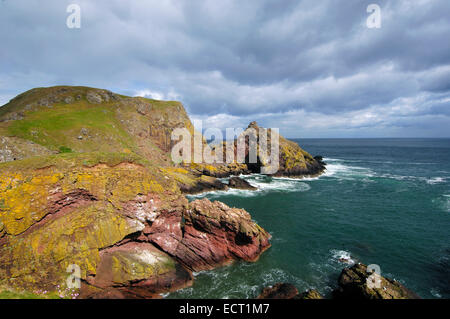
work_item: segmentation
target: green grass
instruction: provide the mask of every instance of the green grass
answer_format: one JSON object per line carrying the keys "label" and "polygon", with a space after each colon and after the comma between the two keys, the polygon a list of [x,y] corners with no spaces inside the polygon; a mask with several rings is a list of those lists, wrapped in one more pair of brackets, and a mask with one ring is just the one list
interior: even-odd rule
{"label": "green grass", "polygon": [[[191,124],[180,102],[174,101],[162,101],[138,97],[129,97],[115,94],[118,98],[98,104],[90,104],[86,98],[87,92],[99,90],[94,88],[81,87],[57,86],[46,88],[35,88],[21,94],[0,109],[0,119],[3,117],[7,119],[7,114],[13,112],[20,113],[22,120],[6,121],[0,121],[0,136],[15,137],[36,143],[60,155],[75,153],[95,153],[102,154],[135,153],[150,159],[155,162],[164,163],[170,160],[168,155],[158,147],[156,138],[150,138],[134,135],[134,132],[148,134],[148,130],[152,123],[151,118],[138,115],[135,108],[139,100],[151,103],[152,116],[159,120],[170,121],[174,116],[178,120],[177,114],[180,114],[181,118],[186,117],[186,126],[191,128]],[[38,105],[38,101],[53,99],[61,101],[70,96],[74,99],[71,104],[49,102],[51,106]],[[41,163],[37,159],[32,159],[32,163]],[[62,158],[58,158],[57,163]]]}
{"label": "green grass", "polygon": [[64,146],[60,146],[59,148],[59,152],[62,153],[71,153],[73,152],[72,149],[69,148]]}
{"label": "green grass", "polygon": [[91,152],[89,153],[62,153],[54,155],[30,157],[19,161],[15,161],[0,163],[0,170],[23,170],[30,169],[30,170],[43,168],[53,166],[56,168],[71,168],[83,166],[90,167],[100,164],[105,164],[109,166],[114,166],[124,162],[134,163],[148,167],[153,166],[150,162],[140,156],[133,153],[113,153]]}
{"label": "green grass", "polygon": [[[70,105],[61,104],[57,105],[50,109],[43,110],[27,113],[26,118],[12,122],[6,129],[8,135],[15,136],[32,141],[53,150],[61,151],[62,146],[64,151],[80,151],[84,152],[97,150],[111,152],[118,152],[125,148],[134,149],[132,138],[123,130],[114,113],[114,109],[107,105],[95,106],[90,106],[84,101],[80,101]],[[91,138],[84,136],[80,140],[78,137],[82,128],[87,129]]]}

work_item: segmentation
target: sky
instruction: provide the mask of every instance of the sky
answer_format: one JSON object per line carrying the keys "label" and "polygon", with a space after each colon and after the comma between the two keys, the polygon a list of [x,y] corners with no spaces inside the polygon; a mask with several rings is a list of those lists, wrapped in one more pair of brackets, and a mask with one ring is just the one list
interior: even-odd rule
{"label": "sky", "polygon": [[[82,85],[108,89],[120,94],[181,101],[193,120],[202,121],[203,128],[213,127],[219,129],[245,127],[254,119],[262,126],[280,129],[280,133],[291,138],[340,137],[450,137],[450,0],[247,0],[171,0],[0,0],[0,105],[7,103],[13,97],[31,88],[58,85]],[[80,28],[69,28],[67,6],[77,4],[80,9]],[[374,12],[366,12],[370,3],[380,7],[381,28],[369,28],[367,22]]]}

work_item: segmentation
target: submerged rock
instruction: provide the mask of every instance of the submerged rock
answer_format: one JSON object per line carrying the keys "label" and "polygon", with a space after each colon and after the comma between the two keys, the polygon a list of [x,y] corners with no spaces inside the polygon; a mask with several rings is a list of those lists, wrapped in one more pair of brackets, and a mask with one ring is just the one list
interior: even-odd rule
{"label": "submerged rock", "polygon": [[257,298],[258,299],[292,299],[296,297],[299,293],[297,289],[294,285],[287,283],[278,283],[273,286],[264,288],[261,293]]}
{"label": "submerged rock", "polygon": [[316,290],[312,289],[302,293],[299,293],[296,287],[289,283],[278,283],[273,286],[269,287],[263,289],[261,293],[256,299],[323,299],[322,295]]}
{"label": "submerged rock", "polygon": [[[368,277],[372,275],[372,273],[367,271],[367,266],[363,264],[359,263],[349,268],[345,268],[342,272],[339,278],[339,288],[333,292],[333,297],[337,299],[416,299],[420,298],[419,296],[405,287],[397,281],[375,274],[370,278]],[[375,279],[370,284],[371,279]]]}

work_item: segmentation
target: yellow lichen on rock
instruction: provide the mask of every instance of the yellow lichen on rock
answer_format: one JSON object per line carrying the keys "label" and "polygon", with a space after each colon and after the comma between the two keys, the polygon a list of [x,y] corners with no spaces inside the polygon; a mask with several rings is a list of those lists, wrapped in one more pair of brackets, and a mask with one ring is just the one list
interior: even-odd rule
{"label": "yellow lichen on rock", "polygon": [[53,186],[63,176],[57,173],[55,174],[46,174],[38,176],[31,175],[26,177],[22,174],[14,174],[11,176],[0,175],[0,200],[2,203],[2,207],[0,207],[0,220],[4,225],[6,233],[13,235],[19,234],[29,228],[32,224],[41,219],[47,214],[45,207],[50,190]]}
{"label": "yellow lichen on rock", "polygon": [[0,247],[0,278],[6,279],[11,286],[53,288],[57,285],[63,285],[68,275],[66,269],[68,265],[75,264],[80,267],[82,280],[89,275],[95,275],[99,260],[99,251],[117,243],[130,234],[143,230],[144,226],[141,216],[134,215],[140,210],[133,209],[126,211],[126,205],[145,195],[157,199],[158,206],[154,210],[169,207],[179,200],[182,206],[188,202],[181,196],[174,180],[165,178],[159,171],[135,164],[122,163],[114,166],[99,165],[68,170],[52,167],[35,170],[24,170],[18,174],[5,168],[0,174],[0,239],[5,240]]}
{"label": "yellow lichen on rock", "polygon": [[128,235],[143,229],[143,224],[120,215],[110,204],[106,206],[102,203],[98,202],[90,206],[77,209],[68,214],[47,222],[44,227],[34,227],[22,235],[9,237],[9,245],[12,249],[3,248],[0,259],[3,265],[8,265],[11,279],[19,278],[22,286],[34,283],[28,282],[30,277],[41,278],[48,286],[63,285],[68,275],[66,268],[71,264],[77,264],[80,268],[83,280],[89,274],[95,274],[99,256],[99,249],[107,247],[118,242]]}

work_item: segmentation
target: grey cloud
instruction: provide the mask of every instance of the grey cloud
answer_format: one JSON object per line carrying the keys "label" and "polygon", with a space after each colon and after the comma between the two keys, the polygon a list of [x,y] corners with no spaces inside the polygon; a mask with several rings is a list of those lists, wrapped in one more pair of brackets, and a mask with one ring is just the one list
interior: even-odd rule
{"label": "grey cloud", "polygon": [[[218,1],[105,1],[0,0],[0,36],[3,46],[0,52],[0,105],[28,88],[61,84],[86,85],[105,88],[131,95],[141,91],[160,92],[163,96],[176,95],[185,105],[191,115],[213,123],[225,115],[229,121],[239,123],[256,118],[275,124],[270,118],[275,118],[281,123],[287,114],[299,112],[322,119],[320,130],[324,133],[356,134],[358,128],[368,134],[379,132],[416,135],[424,128],[415,114],[442,116],[439,121],[449,121],[448,104],[441,99],[450,92],[450,3],[445,0],[377,0],[382,9],[382,29],[368,29],[365,25],[367,4],[374,2],[365,0],[245,1],[230,0]],[[74,1],[82,7],[82,27],[78,30],[70,30],[65,26],[66,6]],[[383,109],[392,116],[368,124],[350,125],[349,121],[355,113],[372,114],[374,109]],[[285,123],[283,129],[291,135],[300,134],[302,119],[295,118]],[[403,113],[396,103],[402,98],[409,102],[402,104]],[[417,133],[413,124],[405,127],[405,122],[417,124]],[[435,128],[434,133],[441,134],[443,130]]]}

